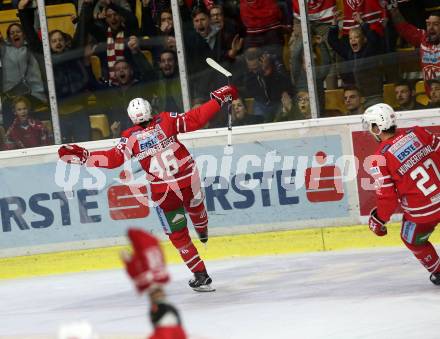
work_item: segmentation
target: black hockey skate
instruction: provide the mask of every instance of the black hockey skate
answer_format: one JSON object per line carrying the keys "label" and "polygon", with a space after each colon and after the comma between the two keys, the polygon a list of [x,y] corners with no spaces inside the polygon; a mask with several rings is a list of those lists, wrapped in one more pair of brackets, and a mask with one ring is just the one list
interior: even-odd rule
{"label": "black hockey skate", "polygon": [[440,272],[436,272],[438,273],[432,273],[430,277],[430,281],[435,285],[440,285]]}
{"label": "black hockey skate", "polygon": [[194,291],[201,292],[211,292],[215,291],[215,289],[211,287],[212,280],[209,276],[206,271],[204,272],[196,272],[195,271],[194,276],[195,277],[190,280],[189,281],[189,285]]}
{"label": "black hockey skate", "polygon": [[208,239],[208,229],[207,226],[204,230],[200,231],[196,231],[197,235],[198,235],[199,239],[202,243],[207,243]]}

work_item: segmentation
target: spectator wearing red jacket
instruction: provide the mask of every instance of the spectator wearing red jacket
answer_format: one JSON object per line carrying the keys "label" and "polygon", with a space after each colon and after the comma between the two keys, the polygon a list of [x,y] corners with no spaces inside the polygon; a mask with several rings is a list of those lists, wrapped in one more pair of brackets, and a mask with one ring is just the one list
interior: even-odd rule
{"label": "spectator wearing red jacket", "polygon": [[386,17],[386,11],[385,7],[380,0],[344,0],[343,3],[344,16],[343,23],[343,29],[342,31],[344,35],[348,35],[350,29],[361,26],[354,17],[355,13],[359,13],[361,17],[363,22],[368,23],[371,29],[381,36],[385,35],[384,34],[384,28],[382,24],[382,20]]}
{"label": "spectator wearing red jacket", "polygon": [[282,26],[282,12],[276,1],[270,0],[257,0],[253,1],[247,0],[240,0],[240,16],[246,30],[246,35],[244,43],[244,48],[246,49],[250,47],[269,47],[271,53],[279,57],[282,55],[283,37]]}
{"label": "spectator wearing red jacket", "polygon": [[420,56],[420,64],[424,80],[426,92],[429,93],[430,87],[427,81],[440,77],[440,11],[432,12],[426,21],[426,30],[419,29],[405,21],[398,8],[391,5],[390,8],[390,13],[397,31],[403,38],[415,47],[420,48],[419,52]]}
{"label": "spectator wearing red jacket", "polygon": [[41,121],[29,117],[30,103],[28,99],[24,97],[17,97],[13,103],[14,111],[16,117],[6,134],[6,142],[4,148],[7,149],[12,149],[34,147],[53,144],[52,139],[47,130],[44,126]]}

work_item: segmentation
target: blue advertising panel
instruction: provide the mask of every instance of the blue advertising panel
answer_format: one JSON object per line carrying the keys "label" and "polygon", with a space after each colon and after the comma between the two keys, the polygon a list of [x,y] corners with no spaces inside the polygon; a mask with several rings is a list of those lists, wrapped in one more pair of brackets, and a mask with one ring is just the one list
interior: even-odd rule
{"label": "blue advertising panel", "polygon": [[[275,229],[278,222],[291,222],[295,229],[295,221],[344,217],[348,216],[348,200],[338,160],[342,158],[341,137],[337,135],[263,141],[233,145],[233,152],[221,146],[213,146],[190,149],[198,165],[204,187],[210,227],[220,227],[265,224],[270,229]],[[1,220],[0,245],[2,249],[68,242],[119,237],[124,235],[128,226],[142,227],[157,234],[162,232],[158,217],[148,198],[149,188],[139,164],[134,161],[113,170],[86,168],[61,162],[25,166],[1,168],[0,216]]]}

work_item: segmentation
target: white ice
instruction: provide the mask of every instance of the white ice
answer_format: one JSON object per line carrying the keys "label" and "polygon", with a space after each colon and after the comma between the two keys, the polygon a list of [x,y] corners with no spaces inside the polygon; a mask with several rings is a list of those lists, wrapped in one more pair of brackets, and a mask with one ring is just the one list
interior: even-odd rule
{"label": "white ice", "polygon": [[[434,286],[428,279],[429,275],[407,249],[400,248],[360,251],[318,253],[233,259],[207,262],[207,266],[218,291],[211,293],[196,293],[186,285],[190,275],[183,265],[171,265],[172,282],[167,286],[168,299],[180,309],[185,327],[191,338],[196,339],[260,338],[337,339],[371,338],[378,339],[440,338],[440,287]],[[151,329],[147,317],[147,299],[138,296],[122,270],[113,270],[26,279],[9,280],[0,282],[0,338],[25,338],[31,335],[43,335],[53,339],[59,324],[75,320],[88,320],[102,337],[118,334],[127,337],[146,338]]]}

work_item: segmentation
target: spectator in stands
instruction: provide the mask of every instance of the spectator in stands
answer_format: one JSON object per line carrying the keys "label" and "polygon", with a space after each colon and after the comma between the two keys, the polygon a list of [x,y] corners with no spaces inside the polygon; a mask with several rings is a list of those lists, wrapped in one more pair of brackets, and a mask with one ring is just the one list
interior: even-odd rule
{"label": "spectator in stands", "polygon": [[[65,143],[84,141],[90,140],[91,133],[88,110],[88,89],[91,78],[88,73],[85,66],[83,49],[79,49],[85,44],[85,39],[78,32],[73,39],[65,33],[59,30],[52,30],[49,34],[49,41],[52,54],[53,70],[56,91],[62,138]],[[36,53],[43,53],[43,47],[37,33],[34,28],[34,8],[25,7],[30,0],[20,0],[18,6],[20,19],[26,34],[31,49]],[[80,51],[79,56],[72,53],[72,51],[77,49]],[[71,48],[67,47],[70,39]]]}
{"label": "spectator in stands", "polygon": [[151,50],[155,59],[159,57],[160,53],[165,49],[171,49],[176,50],[176,44],[174,34],[174,26],[171,8],[164,9],[158,14],[156,22],[153,19],[152,11],[155,9],[148,4],[142,7],[142,16],[141,35],[150,37],[142,42],[141,48]]}
{"label": "spectator in stands", "polygon": [[209,11],[210,19],[211,26],[220,30],[227,30],[229,34],[234,36],[239,33],[239,30],[237,24],[232,20],[228,18],[225,18],[223,8],[221,5],[213,5]]}
{"label": "spectator in stands", "polygon": [[300,89],[297,94],[296,99],[297,104],[299,111],[302,116],[302,119],[310,119],[311,115],[310,100],[308,92],[306,90],[302,90]]}
{"label": "spectator in stands", "polygon": [[282,56],[282,48],[284,43],[283,30],[283,19],[282,12],[277,2],[272,0],[258,0],[252,1],[244,0],[240,0],[240,14],[242,22],[246,29],[244,48],[257,47],[268,49],[270,53],[279,58]]}
{"label": "spectator in stands", "polygon": [[210,90],[218,87],[224,85],[224,77],[214,70],[207,66],[205,61],[208,56],[213,59],[229,68],[230,63],[234,62],[235,58],[242,47],[244,41],[237,35],[233,36],[224,29],[220,29],[216,26],[211,26],[209,14],[205,7],[195,7],[192,13],[193,26],[194,30],[185,36],[185,43],[187,55],[187,62],[192,86],[191,91],[193,97],[197,97],[204,98]]}
{"label": "spectator in stands", "polygon": [[[110,1],[104,0],[97,0],[93,11],[93,15],[96,20],[104,20],[105,22],[106,16],[106,8],[109,2]],[[132,11],[130,4],[125,0],[112,0],[113,3],[118,6],[128,11]]]}
{"label": "spectator in stands", "polygon": [[184,110],[178,68],[177,57],[174,51],[170,50],[165,50],[160,54],[159,67],[160,69],[159,80],[156,87],[157,100],[156,100],[158,112],[166,111],[173,112],[183,112]]}
{"label": "spectator in stands", "polygon": [[308,92],[303,90],[300,90],[297,95],[295,103],[294,103],[291,95],[287,92],[283,92],[281,99],[281,109],[275,117],[273,122],[277,122],[306,119],[306,115],[310,118],[310,108]]}
{"label": "spectator in stands", "polygon": [[348,115],[353,115],[362,114],[364,113],[364,109],[363,104],[365,100],[362,95],[360,89],[354,86],[348,86],[344,88],[344,103],[347,109],[347,111],[343,114]]}
{"label": "spectator in stands", "polygon": [[[384,34],[384,29],[382,22],[386,16],[386,10],[381,0],[365,0],[361,1],[343,0],[343,27],[342,31],[344,35],[349,35],[350,29],[359,27],[364,22],[369,25],[370,29],[374,31],[382,37]],[[362,22],[361,22],[356,18],[358,15]]]}
{"label": "spectator in stands", "polygon": [[249,114],[246,106],[242,98],[239,98],[233,101],[232,102],[232,125],[235,126],[250,125],[258,123],[253,116]]}
{"label": "spectator in stands", "polygon": [[428,85],[430,86],[429,100],[429,104],[426,108],[440,108],[440,78],[436,78],[429,81]]}
{"label": "spectator in stands", "polygon": [[423,105],[422,105],[416,101],[415,90],[409,81],[405,80],[402,80],[395,84],[395,98],[398,105],[399,105],[398,110],[401,111],[406,111],[427,108]]}
{"label": "spectator in stands", "polygon": [[[320,35],[314,35],[312,38],[313,59],[315,68],[315,74],[316,84],[319,101],[319,106],[321,111],[324,111],[325,103],[324,81],[329,73],[331,60],[330,53],[326,43],[324,43]],[[297,88],[307,88],[307,79],[304,58],[303,48],[301,43],[300,48],[294,49],[295,54],[291,56],[291,59],[296,66],[291,69],[291,76],[293,85]]]}
{"label": "spectator in stands", "polygon": [[152,14],[153,8],[148,4],[142,7],[142,15],[141,34],[144,36],[155,37],[153,36],[163,35],[167,36],[170,35],[174,35],[174,26],[173,21],[172,12],[170,8],[166,8],[161,11],[158,15],[156,21],[153,20],[153,16]]}
{"label": "spectator in stands", "polygon": [[[333,16],[336,9],[336,0],[325,0],[321,1],[308,1],[308,11],[309,27],[315,41],[320,37],[323,44],[327,46],[325,53],[327,53],[329,58],[328,64],[332,67],[332,75],[326,79],[326,78],[323,79],[327,81],[327,89],[333,89],[337,88],[336,68],[334,62],[334,53],[329,48],[327,41],[328,32],[333,20]],[[302,73],[302,65],[296,56],[301,55],[303,48],[303,44],[300,17],[298,0],[292,0],[294,17],[292,33],[289,40],[290,58],[290,71],[292,76],[292,80],[295,86],[296,81],[294,74]]]}
{"label": "spectator in stands", "polygon": [[6,42],[0,35],[0,52],[2,68],[2,102],[3,124],[7,129],[14,119],[14,111],[12,103],[13,99],[18,96],[25,96],[32,103],[34,107],[40,106],[48,101],[45,93],[42,75],[37,60],[29,47],[25,42],[25,36],[22,25],[16,23],[8,25]]}
{"label": "spectator in stands", "polygon": [[419,51],[421,67],[425,84],[426,92],[429,94],[430,89],[427,82],[440,76],[440,11],[432,12],[426,21],[426,30],[419,29],[405,21],[398,8],[391,6],[390,9],[390,13],[394,24],[398,33],[411,44],[416,47],[420,47]]}
{"label": "spectator in stands", "polygon": [[[338,38],[339,30],[337,23],[337,14],[334,15],[333,25],[330,29],[328,37],[328,41],[331,47],[344,59],[350,62],[350,69],[352,70],[353,80],[352,84],[354,84],[363,91],[366,101],[365,106],[368,107],[372,105],[383,101],[382,96],[383,92],[382,75],[380,68],[380,58],[376,56],[381,52],[381,38],[370,28],[368,23],[364,22],[359,13],[353,13],[353,20],[358,23],[360,27],[351,28],[349,32],[349,41],[348,45],[344,40]],[[344,83],[345,86],[351,83]]]}
{"label": "spectator in stands", "polygon": [[250,48],[246,50],[244,55],[246,67],[246,71],[237,75],[236,83],[240,87],[240,91],[245,97],[254,98],[253,114],[259,123],[272,121],[281,108],[281,99],[283,92],[292,92],[292,90],[287,73],[283,65],[278,62],[276,57],[258,48]]}
{"label": "spectator in stands", "polygon": [[53,144],[52,137],[44,126],[39,120],[31,118],[29,115],[31,104],[27,98],[23,97],[16,97],[13,102],[15,117],[15,119],[5,135],[6,143],[5,142],[6,149],[12,149],[33,147],[42,146]]}
{"label": "spectator in stands", "polygon": [[117,61],[115,64],[115,77],[117,85],[106,86],[105,84],[98,84],[97,103],[109,117],[110,127],[113,137],[119,137],[121,131],[133,125],[126,112],[129,103],[133,98],[140,97],[144,97],[156,107],[154,96],[155,91],[154,84],[156,77],[155,72],[140,50],[138,38],[131,36],[127,44],[128,48],[132,54],[131,58],[139,71],[135,73],[132,64],[124,60]]}
{"label": "spectator in stands", "polygon": [[101,43],[105,46],[103,51],[99,51],[99,56],[101,60],[103,79],[112,83],[116,81],[114,68],[116,61],[125,60],[132,63],[130,50],[126,48],[126,41],[129,37],[138,35],[139,31],[137,19],[132,12],[115,4],[112,0],[106,0],[104,9],[105,17],[105,23],[103,27],[93,20],[93,0],[84,0],[83,9],[80,15],[78,27],[84,25],[86,32],[91,34],[97,42]]}

